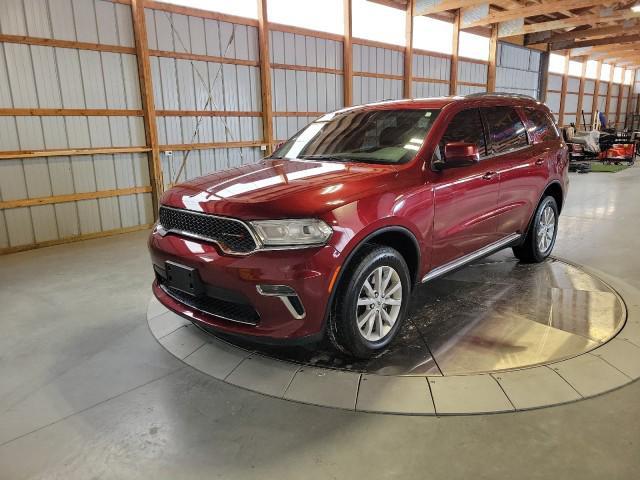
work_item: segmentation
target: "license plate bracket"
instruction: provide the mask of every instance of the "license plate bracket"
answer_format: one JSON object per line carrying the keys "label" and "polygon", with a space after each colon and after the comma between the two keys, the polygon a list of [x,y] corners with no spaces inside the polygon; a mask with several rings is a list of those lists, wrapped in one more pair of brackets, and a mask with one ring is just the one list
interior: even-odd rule
{"label": "license plate bracket", "polygon": [[193,296],[196,297],[203,293],[203,285],[197,269],[183,265],[170,261],[166,261],[165,264],[166,279],[167,287],[172,288]]}

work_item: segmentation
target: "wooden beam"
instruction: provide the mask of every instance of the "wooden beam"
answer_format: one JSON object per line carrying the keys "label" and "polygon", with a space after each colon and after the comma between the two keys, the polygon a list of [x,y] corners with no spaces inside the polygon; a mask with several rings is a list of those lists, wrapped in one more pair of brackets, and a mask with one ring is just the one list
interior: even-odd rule
{"label": "wooden beam", "polygon": [[437,83],[450,84],[449,80],[438,79],[425,77],[418,77],[414,76],[412,81],[419,82],[433,83]]}
{"label": "wooden beam", "polygon": [[154,219],[157,218],[160,198],[164,190],[163,172],[160,157],[155,107],[150,62],[149,58],[148,41],[144,8],[144,0],[132,0],[131,8],[136,52],[139,82],[141,96],[146,143],[150,150],[148,154],[148,167],[152,192],[152,199]]}
{"label": "wooden beam", "polygon": [[271,63],[271,69],[279,69],[301,71],[322,73],[326,73],[342,75],[345,71],[342,69],[324,67],[306,66],[301,65],[281,64]]}
{"label": "wooden beam", "polygon": [[568,41],[580,39],[585,39],[595,37],[613,35],[619,35],[622,29],[627,34],[640,32],[640,25],[625,27],[618,25],[606,27],[581,29],[562,33],[542,32],[526,35],[524,41],[525,46],[541,43],[551,43],[563,41]]}
{"label": "wooden beam", "polygon": [[63,40],[15,35],[0,34],[0,43],[7,43],[22,44],[39,46],[65,48],[116,53],[135,54],[135,48],[115,45],[97,44],[93,43]]}
{"label": "wooden beam", "polygon": [[52,196],[4,201],[0,201],[0,209],[8,209],[28,207],[43,205],[63,203],[93,199],[106,198],[144,193],[148,193],[153,190],[150,186],[137,187],[93,192],[86,192]]}
{"label": "wooden beam", "polygon": [[135,226],[115,229],[98,232],[68,236],[60,239],[38,242],[33,244],[13,246],[0,248],[0,255],[8,254],[31,250],[40,248],[86,240],[101,238],[122,234],[150,229],[154,225],[150,224],[145,224]]}
{"label": "wooden beam", "polygon": [[317,117],[322,116],[326,114],[326,112],[322,112],[300,111],[288,111],[286,112],[273,112],[273,117]]}
{"label": "wooden beam", "polygon": [[630,115],[632,114],[631,109],[632,102],[634,89],[637,73],[637,69],[634,69],[633,72],[631,84],[629,86],[629,92],[627,98],[627,102],[625,110],[626,117],[625,118],[625,128]]}
{"label": "wooden beam", "polygon": [[453,96],[457,94],[458,78],[458,63],[459,41],[460,33],[461,11],[458,9],[455,14],[453,25],[452,42],[452,54],[450,64],[449,95]]}
{"label": "wooden beam", "polygon": [[353,37],[352,40],[352,44],[362,45],[370,47],[381,48],[397,51],[403,53],[405,52],[406,48],[402,46],[383,42]]}
{"label": "wooden beam", "polygon": [[558,122],[560,126],[564,126],[564,116],[566,104],[566,100],[568,83],[568,77],[569,61],[568,57],[564,57],[566,59],[562,78],[560,104],[558,116]]}
{"label": "wooden beam", "polygon": [[273,125],[271,73],[269,47],[269,35],[267,7],[267,0],[256,0],[258,8],[258,38],[259,46],[260,74],[262,97],[262,109],[263,137],[264,141],[267,145],[266,150],[266,155],[271,155],[273,148]]}
{"label": "wooden beam", "polygon": [[343,51],[343,103],[345,107],[351,106],[353,102],[353,60],[352,31],[352,0],[343,0],[343,14],[344,28]]}
{"label": "wooden beam", "polygon": [[400,80],[404,81],[406,76],[402,75],[389,74],[359,71],[354,71],[353,76],[369,77],[387,79],[396,80]]}
{"label": "wooden beam", "polygon": [[483,26],[528,17],[557,12],[561,9],[568,10],[588,7],[601,4],[603,0],[563,0],[562,2],[552,1],[552,2],[536,4],[528,6],[522,6],[519,8],[500,11],[490,11],[488,15],[482,18],[467,23],[463,22],[463,28]]}
{"label": "wooden beam", "polygon": [[541,102],[545,103],[547,98],[547,94],[549,71],[549,56],[550,56],[547,45],[547,50],[541,52],[540,61],[540,72],[538,84],[538,92],[539,98]]}
{"label": "wooden beam", "polygon": [[[249,66],[258,66],[259,62],[257,61],[207,55],[201,54],[196,54],[185,52],[180,52],[156,50],[148,50],[148,56],[181,59],[195,61],[208,62]],[[142,0],[135,0],[140,1]]]}
{"label": "wooden beam", "polygon": [[201,143],[179,144],[174,144],[160,145],[159,150],[163,152],[172,151],[204,150],[209,149],[230,148],[259,147],[267,144],[263,141],[237,141],[235,142],[215,142]]}
{"label": "wooden beam", "polygon": [[0,116],[66,116],[132,116],[139,117],[143,116],[143,110],[115,109],[69,109],[47,108],[0,108]]}
{"label": "wooden beam", "polygon": [[273,31],[277,31],[296,34],[311,36],[324,39],[336,41],[343,41],[344,36],[343,35],[326,32],[323,32],[306,28],[287,25],[272,22],[268,22],[268,30]]}
{"label": "wooden beam", "polygon": [[[579,87],[577,107],[576,116],[576,124],[579,126],[582,119],[582,114],[584,95],[585,86],[586,78],[585,79],[587,63],[583,61],[582,66],[581,74],[579,82]],[[568,64],[569,59],[567,59]]]}
{"label": "wooden beam", "polygon": [[594,117],[598,111],[599,99],[599,93],[601,81],[602,63],[600,60],[597,64],[596,75],[592,105],[592,125],[594,121]]}
{"label": "wooden beam", "polygon": [[487,92],[491,93],[495,92],[496,84],[496,67],[497,57],[498,35],[498,26],[494,25],[491,30],[491,34],[489,48],[489,60],[487,78]]}
{"label": "wooden beam", "polygon": [[621,35],[614,37],[609,37],[597,39],[593,39],[584,41],[563,41],[550,44],[552,50],[578,49],[582,48],[615,44],[620,45],[627,43],[636,42],[640,42],[640,34],[635,35]]}
{"label": "wooden beam", "polygon": [[257,111],[229,111],[207,110],[156,110],[156,115],[164,117],[261,117],[263,112]]}
{"label": "wooden beam", "polygon": [[[616,106],[616,110],[615,123],[616,128],[620,121],[620,117],[622,106],[623,95],[624,87],[624,83],[622,83],[621,82],[618,86],[618,97]],[[622,78],[623,82],[624,82],[624,69],[622,73]]]}
{"label": "wooden beam", "polygon": [[591,25],[600,22],[610,22],[634,18],[640,18],[640,14],[629,10],[624,10],[605,17],[599,13],[595,14],[579,15],[579,16],[562,19],[522,25],[522,26],[516,29],[510,30],[509,34],[501,37],[522,35],[545,31],[561,29],[581,25]]}
{"label": "wooden beam", "polygon": [[613,78],[614,70],[616,66],[616,64],[612,64],[611,66],[611,70],[609,78],[609,80],[607,83],[607,92],[605,106],[605,116],[607,120],[607,125],[609,125],[609,116],[610,104],[612,89]]}
{"label": "wooden beam", "polygon": [[413,43],[413,20],[414,16],[415,0],[407,0],[407,3],[405,17],[405,39],[403,83],[403,98],[412,98],[413,88],[412,90]]}
{"label": "wooden beam", "polygon": [[481,4],[488,3],[488,0],[441,0],[438,2],[434,2],[430,4],[424,5],[416,9],[415,15],[418,16],[429,15],[446,11],[470,7]]}
{"label": "wooden beam", "polygon": [[150,148],[143,146],[138,147],[110,147],[88,148],[56,149],[34,150],[8,151],[0,151],[0,160],[39,158],[55,156],[72,156],[87,155],[110,154],[140,153],[149,152]]}

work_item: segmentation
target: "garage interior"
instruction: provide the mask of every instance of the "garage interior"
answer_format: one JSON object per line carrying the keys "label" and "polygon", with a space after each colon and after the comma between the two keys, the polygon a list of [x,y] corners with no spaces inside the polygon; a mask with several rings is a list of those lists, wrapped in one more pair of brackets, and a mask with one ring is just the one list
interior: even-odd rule
{"label": "garage interior", "polygon": [[[635,1],[558,0],[172,0],[0,0],[0,443],[0,479],[45,478],[465,478],[637,478],[640,460],[640,264],[637,253],[640,170],[634,164],[637,133],[640,129],[640,55],[640,4]],[[153,275],[146,244],[163,192],[177,184],[210,173],[257,162],[317,117],[348,106],[401,99],[486,93],[528,95],[548,105],[569,144],[577,169],[561,216],[553,258],[539,265],[523,266],[503,251],[418,289],[406,331],[383,357],[355,362],[326,348],[274,348],[216,338],[200,331],[152,299]],[[589,157],[573,137],[608,128],[613,133],[612,156]],[[421,402],[409,402],[416,391],[429,393]]]}

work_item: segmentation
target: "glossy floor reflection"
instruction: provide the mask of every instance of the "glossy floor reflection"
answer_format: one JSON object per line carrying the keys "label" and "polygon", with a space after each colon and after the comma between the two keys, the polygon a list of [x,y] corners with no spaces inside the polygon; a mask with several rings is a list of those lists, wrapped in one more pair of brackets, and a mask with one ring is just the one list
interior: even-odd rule
{"label": "glossy floor reflection", "polygon": [[305,364],[387,375],[451,375],[506,370],[556,361],[574,356],[589,350],[613,337],[623,324],[626,313],[622,301],[605,283],[573,266],[554,259],[535,265],[521,265],[507,252],[502,252],[442,278],[419,287],[414,293],[409,317],[398,338],[387,351],[371,361],[356,361],[335,352],[327,345],[291,348],[266,347],[246,344],[242,345],[272,357]]}

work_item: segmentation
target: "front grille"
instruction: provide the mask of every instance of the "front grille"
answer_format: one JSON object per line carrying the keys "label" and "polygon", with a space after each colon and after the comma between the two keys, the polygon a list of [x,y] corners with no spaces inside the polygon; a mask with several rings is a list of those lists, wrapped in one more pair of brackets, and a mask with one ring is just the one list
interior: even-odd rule
{"label": "front grille", "polygon": [[189,211],[161,206],[159,212],[159,224],[168,231],[174,231],[206,238],[218,244],[225,250],[238,253],[249,253],[256,249],[256,244],[246,225],[237,220]]}
{"label": "front grille", "polygon": [[222,300],[206,296],[194,297],[177,290],[161,284],[161,288],[170,296],[181,303],[196,310],[231,321],[251,325],[257,325],[259,322],[259,316],[257,312],[251,305]]}

